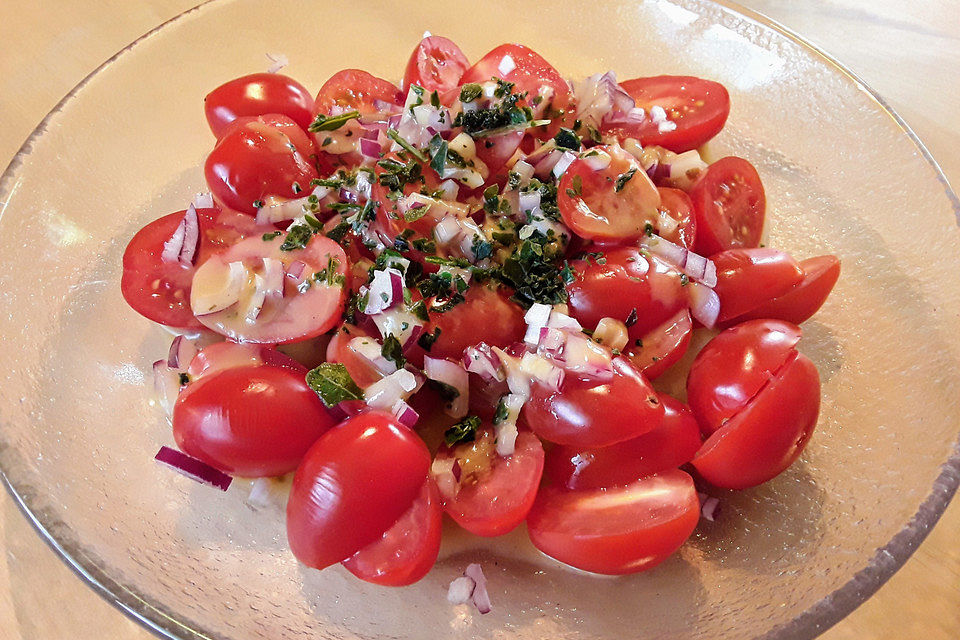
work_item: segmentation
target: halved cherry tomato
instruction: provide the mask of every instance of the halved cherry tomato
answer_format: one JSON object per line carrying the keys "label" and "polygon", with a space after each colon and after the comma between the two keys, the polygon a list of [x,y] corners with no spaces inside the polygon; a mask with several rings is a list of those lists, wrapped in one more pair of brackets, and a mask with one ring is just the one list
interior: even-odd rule
{"label": "halved cherry tomato", "polygon": [[312,144],[296,123],[284,116],[270,114],[252,120],[242,119],[229,125],[207,158],[204,169],[207,184],[216,200],[231,209],[253,215],[257,212],[256,203],[269,196],[297,198],[309,187],[311,180],[320,177],[309,156],[316,153]]}
{"label": "halved cherry tomato", "polygon": [[465,301],[457,305],[447,312],[430,314],[430,321],[425,328],[426,333],[440,331],[436,341],[432,345],[428,355],[435,358],[449,358],[459,361],[465,348],[481,342],[502,347],[523,340],[526,329],[523,309],[509,299],[509,293],[503,289],[494,289],[485,285],[474,285],[465,292]]}
{"label": "halved cherry tomato", "polygon": [[761,239],[765,215],[765,193],[759,176],[752,164],[741,158],[729,156],[712,163],[689,192],[696,216],[696,252],[708,256],[725,249],[758,247]]}
{"label": "halved cherry tomato", "polygon": [[365,71],[356,69],[346,69],[332,75],[320,89],[315,100],[314,112],[320,114],[330,114],[335,107],[341,111],[357,110],[364,113],[379,111],[373,102],[380,101],[400,105],[404,101],[400,91],[393,83],[375,76]]}
{"label": "halved cherry tomato", "polygon": [[456,457],[462,469],[460,481],[456,487],[440,486],[444,509],[461,527],[476,535],[490,537],[507,533],[524,521],[536,496],[542,475],[544,462],[544,451],[539,439],[528,431],[521,431],[516,440],[514,453],[506,457],[499,456],[495,451],[494,439],[491,429],[480,429],[473,443],[464,443],[452,449],[442,446],[436,457],[441,460]]}
{"label": "halved cherry tomato", "polygon": [[606,241],[629,242],[640,237],[649,223],[655,230],[659,228],[658,208],[661,203],[657,189],[634,157],[617,145],[594,147],[611,155],[611,163],[601,171],[591,168],[588,158],[577,158],[565,171],[558,185],[557,193],[559,209],[564,223],[581,238]]}
{"label": "halved cherry tomato", "polygon": [[469,66],[469,61],[457,45],[449,39],[439,36],[428,36],[423,39],[414,50],[407,64],[401,88],[404,92],[412,85],[418,85],[429,91],[437,91],[442,93],[458,86],[460,78]]}
{"label": "halved cherry tomato", "polygon": [[628,343],[622,353],[650,380],[656,379],[685,354],[689,345],[692,332],[692,320],[688,310],[682,309],[661,325],[651,330],[641,338]]}
{"label": "halved cherry tomato", "polygon": [[190,362],[187,369],[187,373],[191,381],[195,382],[201,378],[223,370],[242,367],[271,366],[289,369],[302,377],[307,371],[298,361],[268,345],[226,342],[216,342],[201,349]]}
{"label": "halved cherry tomato", "polygon": [[[654,145],[664,147],[678,153],[700,147],[720,132],[725,123],[730,110],[729,94],[723,85],[709,80],[685,76],[657,76],[632,79],[620,83],[621,87],[635,99],[637,107],[643,108],[649,116],[639,124],[635,125],[619,125],[613,129],[618,136],[637,138],[643,146]],[[654,105],[662,107],[666,111],[668,120],[676,123],[676,128],[670,131],[664,130],[648,114]]]}
{"label": "halved cherry tomato", "polygon": [[707,481],[719,487],[733,489],[742,489],[758,485],[775,477],[794,462],[807,444],[816,424],[820,405],[820,381],[816,367],[807,357],[793,350],[783,366],[750,403],[711,435],[693,460],[693,464]]}
{"label": "halved cherry tomato", "polygon": [[674,243],[691,250],[694,246],[696,235],[696,222],[693,210],[693,204],[689,196],[682,190],[666,187],[657,187],[660,198],[659,212],[677,223],[676,227],[671,230],[666,229],[662,222],[656,227],[660,236]]}
{"label": "halved cherry tomato", "polygon": [[439,493],[434,482],[428,479],[424,484],[420,494],[406,512],[376,541],[364,547],[342,562],[343,566],[357,577],[368,582],[385,586],[403,586],[412,584],[425,576],[435,564],[440,549],[442,518],[443,511]]}
{"label": "halved cherry tomato", "polygon": [[228,473],[246,477],[279,476],[293,471],[309,449],[335,422],[317,396],[306,384],[304,366],[298,371],[289,366],[260,365],[233,366],[207,374],[188,384],[178,397],[173,410],[173,431],[175,440],[182,451]]}
{"label": "halved cherry tomato", "polygon": [[799,264],[804,273],[802,282],[786,293],[764,303],[739,317],[740,321],[755,318],[774,318],[798,324],[804,322],[815,314],[827,299],[839,277],[840,271],[840,261],[835,255],[826,255],[803,260]]}
{"label": "halved cherry tomato", "polygon": [[723,331],[715,337],[701,350],[692,364],[687,381],[688,402],[705,435],[710,435],[744,408],[780,369],[792,353],[801,336],[801,328],[786,322],[775,320],[752,320]]}
{"label": "halved cherry tomato", "polygon": [[373,339],[367,332],[353,325],[344,323],[336,332],[328,345],[327,352],[327,361],[343,364],[356,384],[362,388],[366,387],[381,379],[383,375],[364,358],[351,348],[350,343],[354,338],[364,338]]}
{"label": "halved cherry tomato", "polygon": [[613,359],[613,378],[607,381],[573,375],[569,371],[557,392],[538,382],[532,383],[530,400],[523,407],[522,414],[526,422],[535,433],[544,439],[554,443],[587,448],[604,447],[639,436],[658,427],[663,419],[664,409],[656,393],[639,371],[623,357]]}
{"label": "halved cherry tomato", "polygon": [[716,265],[717,275],[717,283],[714,289],[720,300],[720,309],[718,320],[723,322],[748,312],[777,297],[789,292],[803,280],[803,271],[799,264],[788,253],[770,248],[752,248],[748,249],[730,249],[713,254],[711,258]]}
{"label": "halved cherry tomato", "polygon": [[654,567],[676,551],[693,532],[699,520],[700,506],[692,478],[681,470],[670,470],[618,487],[569,491],[551,484],[541,489],[527,519],[530,538],[535,547],[552,558],[574,567],[595,573],[615,575],[639,572]]}
{"label": "halved cherry tomato", "polygon": [[313,568],[320,569],[348,558],[382,537],[407,512],[422,490],[430,465],[430,454],[422,440],[390,415],[378,412],[368,412],[351,417],[327,433],[310,448],[295,474],[287,508],[287,534],[291,550],[301,563]]}
{"label": "halved cherry tomato", "polygon": [[[304,248],[287,251],[281,249],[286,236],[267,238],[255,236],[242,241],[221,254],[213,256],[196,270],[191,293],[192,310],[203,325],[233,340],[249,342],[280,344],[316,337],[333,327],[342,312],[346,294],[344,283],[332,275],[333,282],[314,276],[332,268],[337,276],[343,277],[349,266],[342,247],[323,235],[313,235]],[[249,278],[254,279],[262,271],[265,258],[281,261],[284,269],[283,296],[264,299],[260,312],[251,318],[252,284],[246,284],[239,300],[228,307],[210,312],[204,308],[198,282],[220,283],[222,273],[229,272],[231,263],[240,263],[248,269]],[[295,278],[286,271],[295,261],[303,264],[300,275]],[[299,287],[306,279],[311,281],[302,292]]]}
{"label": "halved cherry tomato", "polygon": [[290,118],[305,131],[313,119],[313,97],[305,87],[292,78],[278,73],[256,73],[231,80],[210,92],[204,99],[204,107],[207,121],[214,135],[219,138],[230,123],[242,116],[259,116],[269,114],[282,114]]}
{"label": "halved cherry tomato", "polygon": [[563,446],[553,447],[546,455],[545,472],[550,481],[571,490],[603,488],[628,484],[646,476],[674,469],[692,460],[702,444],[698,424],[690,410],[679,401],[665,394],[658,395],[664,407],[664,417],[660,426],[638,437],[603,448],[585,449]]}
{"label": "halved cherry tomato", "polygon": [[477,156],[487,167],[490,173],[487,183],[493,183],[505,172],[501,172],[507,162],[517,151],[525,135],[523,131],[515,131],[476,140],[475,144]]}

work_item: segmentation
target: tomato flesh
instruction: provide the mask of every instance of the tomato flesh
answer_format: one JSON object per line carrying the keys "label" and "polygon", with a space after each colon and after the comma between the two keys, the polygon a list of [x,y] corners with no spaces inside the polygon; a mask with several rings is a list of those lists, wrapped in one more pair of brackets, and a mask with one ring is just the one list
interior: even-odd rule
{"label": "tomato flesh", "polygon": [[696,223],[693,208],[693,204],[687,193],[679,189],[664,187],[658,187],[660,202],[659,210],[661,214],[670,218],[676,223],[676,228],[671,230],[664,229],[662,222],[658,227],[658,235],[676,244],[692,250],[695,244],[696,234]]}
{"label": "tomato flesh", "polygon": [[840,275],[840,260],[834,255],[825,255],[801,261],[799,265],[803,272],[803,280],[793,289],[766,302],[739,317],[738,320],[765,318],[774,318],[797,324],[804,322],[814,315],[827,299]]}
{"label": "tomato flesh", "polygon": [[759,176],[752,164],[741,158],[729,156],[721,159],[710,165],[690,191],[696,218],[697,235],[695,244],[697,253],[708,256],[725,249],[758,247],[761,239],[765,215],[765,193]]}
{"label": "tomato flesh", "polygon": [[213,134],[219,138],[231,123],[239,117],[248,116],[254,117],[269,114],[282,114],[290,118],[305,131],[313,119],[313,97],[305,87],[290,77],[276,73],[256,73],[234,79],[216,88],[203,99],[206,118]]}
{"label": "tomato flesh", "polygon": [[681,358],[686,353],[692,333],[692,320],[688,310],[683,309],[658,327],[653,329],[637,341],[630,343],[624,348],[623,353],[649,380],[653,380],[661,375]]}
{"label": "tomato flesh", "polygon": [[804,273],[799,263],[785,252],[770,248],[727,249],[710,257],[716,265],[717,275],[717,283],[714,289],[720,300],[720,312],[717,320],[723,322],[748,312],[775,298],[788,292],[802,282]]}
{"label": "tomato flesh", "polygon": [[445,313],[430,313],[430,322],[425,328],[425,332],[441,331],[428,354],[432,357],[459,360],[465,348],[481,342],[502,347],[523,340],[526,329],[523,309],[509,299],[509,294],[503,290],[495,290],[483,285],[471,287],[465,294],[465,300]]}
{"label": "tomato flesh", "polygon": [[316,114],[332,114],[334,110],[343,111],[358,110],[364,113],[379,111],[375,103],[377,101],[400,105],[403,100],[399,89],[388,81],[377,77],[365,71],[356,69],[346,69],[336,73],[327,80],[317,94],[314,107]]}
{"label": "tomato flesh", "polygon": [[454,42],[444,37],[431,35],[423,39],[414,50],[408,62],[401,87],[405,92],[412,85],[418,85],[429,91],[445,92],[458,86],[461,77],[469,65],[467,58]]}

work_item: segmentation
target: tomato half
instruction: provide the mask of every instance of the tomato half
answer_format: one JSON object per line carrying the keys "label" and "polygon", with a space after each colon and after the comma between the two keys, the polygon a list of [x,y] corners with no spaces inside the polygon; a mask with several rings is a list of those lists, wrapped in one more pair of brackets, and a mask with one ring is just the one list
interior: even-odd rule
{"label": "tomato half", "polygon": [[353,325],[344,323],[336,332],[330,341],[327,348],[327,361],[343,364],[356,384],[362,388],[366,387],[381,379],[383,375],[365,358],[361,357],[349,344],[355,338],[373,338],[365,331]]}
{"label": "tomato half", "polygon": [[404,92],[412,85],[419,85],[428,91],[436,91],[443,93],[458,86],[460,78],[469,66],[467,58],[454,42],[444,37],[431,35],[422,39],[413,52],[407,64],[401,88]]}
{"label": "tomato half", "polygon": [[552,485],[542,488],[527,519],[530,538],[535,547],[552,558],[579,569],[596,573],[614,575],[633,573],[654,567],[676,551],[693,532],[699,520],[700,506],[692,478],[680,470],[670,470],[617,487],[571,491]]}
{"label": "tomato half", "polygon": [[663,419],[664,409],[656,393],[639,371],[624,358],[613,358],[613,379],[603,381],[567,373],[557,392],[538,382],[532,383],[530,400],[523,407],[522,414],[526,422],[537,435],[551,442],[578,447],[604,447],[639,436],[658,427]]}
{"label": "tomato half", "polygon": [[279,476],[293,471],[309,449],[335,422],[315,393],[305,383],[305,367],[297,371],[290,366],[262,365],[235,366],[207,374],[188,384],[178,397],[173,410],[173,435],[181,450],[225,472],[246,477]]}
{"label": "tomato half", "polygon": [[320,569],[348,558],[379,539],[407,512],[422,490],[430,465],[430,454],[420,437],[388,415],[378,412],[368,412],[353,416],[329,431],[310,448],[295,474],[287,507],[287,535],[291,550],[300,562],[312,568]]}
{"label": "tomato half", "polygon": [[774,318],[798,324],[804,322],[815,314],[827,299],[839,277],[840,271],[840,260],[834,255],[825,255],[801,261],[799,265],[803,272],[803,280],[793,289],[762,304],[737,319],[742,320],[757,318]]}
{"label": "tomato half", "polygon": [[804,274],[801,266],[788,253],[770,248],[752,248],[748,249],[730,249],[713,254],[711,258],[716,265],[717,275],[717,283],[714,289],[720,300],[720,309],[718,320],[723,322],[748,312],[775,298],[788,292],[802,282]]}
{"label": "tomato half", "polygon": [[465,348],[483,342],[493,346],[504,347],[523,340],[526,329],[523,308],[511,301],[506,290],[494,289],[484,285],[474,285],[464,293],[466,300],[444,313],[430,313],[430,323],[425,327],[425,332],[441,331],[428,353],[435,358],[449,358],[459,361]]}
{"label": "tomato half", "polygon": [[623,354],[650,380],[656,379],[683,357],[688,348],[692,332],[692,320],[688,310],[683,309],[661,325],[653,329],[640,338],[629,343],[623,350]]}
{"label": "tomato half", "polygon": [[[631,125],[619,125],[612,129],[618,136],[637,138],[643,146],[654,145],[664,147],[678,153],[700,147],[716,135],[723,128],[730,111],[729,94],[723,85],[709,80],[686,76],[658,76],[632,79],[620,83],[621,87],[635,99],[637,107],[643,108],[648,117],[639,124]],[[660,125],[651,119],[650,110],[655,105],[664,108],[668,119],[676,124],[676,128],[670,131],[660,129]]]}
{"label": "tomato half", "polygon": [[340,111],[358,110],[365,113],[379,111],[374,101],[380,101],[400,106],[404,100],[400,91],[393,83],[375,76],[365,71],[356,69],[346,69],[336,73],[327,80],[316,95],[314,113],[330,114],[335,108]]}
{"label": "tomato half", "polygon": [[640,436],[607,447],[592,449],[582,449],[564,446],[553,447],[546,455],[545,472],[550,481],[571,490],[602,488],[625,485],[647,476],[677,468],[693,459],[702,444],[699,427],[691,411],[681,402],[665,394],[658,395],[664,407],[664,417],[660,426]]}
{"label": "tomato half", "polygon": [[268,345],[226,342],[216,342],[201,349],[188,364],[187,373],[192,382],[217,372],[238,367],[254,367],[264,365],[288,369],[303,377],[306,372],[305,367],[289,356]]}
{"label": "tomato half", "polygon": [[357,577],[368,582],[385,586],[403,586],[415,583],[426,575],[435,564],[440,548],[443,511],[439,493],[434,482],[428,479],[424,484],[420,494],[406,512],[376,541],[362,548],[353,555],[342,561],[343,566]]}
{"label": "tomato half", "polygon": [[214,89],[204,99],[204,108],[207,121],[214,135],[219,138],[230,123],[242,116],[259,116],[269,114],[283,114],[298,124],[305,131],[313,119],[313,97],[305,87],[295,80],[285,75],[274,73],[256,73],[234,79]]}
{"label": "tomato half", "polygon": [[667,187],[658,187],[658,192],[660,196],[659,212],[676,222],[676,228],[669,230],[665,229],[663,224],[658,225],[658,235],[676,244],[692,250],[695,244],[696,232],[696,224],[692,200],[683,190]]}
{"label": "tomato half", "polygon": [[693,204],[696,218],[697,235],[695,244],[697,253],[708,256],[725,249],[758,247],[761,239],[765,215],[765,193],[759,176],[752,164],[741,158],[729,156],[712,163],[689,192]]}

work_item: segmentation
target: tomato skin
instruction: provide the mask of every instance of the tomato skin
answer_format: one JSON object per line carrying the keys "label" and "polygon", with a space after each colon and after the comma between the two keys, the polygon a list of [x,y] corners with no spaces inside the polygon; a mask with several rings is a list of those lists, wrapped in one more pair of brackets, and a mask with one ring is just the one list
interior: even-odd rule
{"label": "tomato skin", "polygon": [[440,328],[439,338],[433,343],[428,355],[435,358],[450,358],[458,362],[466,347],[485,341],[489,345],[503,347],[523,340],[526,329],[523,309],[517,304],[509,300],[509,294],[503,289],[496,290],[483,285],[471,287],[464,295],[466,300],[444,313],[432,313],[424,332],[432,332]]}
{"label": "tomato skin", "polygon": [[737,320],[764,318],[774,318],[797,324],[804,322],[814,315],[827,299],[840,275],[840,260],[834,255],[824,255],[801,261],[799,265],[803,272],[803,280],[793,289],[762,304],[737,318]]}
{"label": "tomato skin", "polygon": [[744,408],[780,369],[791,355],[802,334],[800,328],[792,324],[776,320],[752,320],[723,331],[711,340],[697,356],[691,366],[687,381],[687,400],[705,435],[710,435]]}
{"label": "tomato skin", "polygon": [[729,156],[712,163],[689,192],[694,207],[697,229],[696,252],[709,257],[715,253],[727,249],[757,247],[760,243],[765,215],[765,193],[759,176],[752,164],[741,158]]}
{"label": "tomato skin", "polygon": [[403,103],[403,97],[396,85],[362,70],[354,69],[346,69],[336,73],[327,80],[317,94],[314,105],[314,114],[330,114],[335,107],[343,111],[358,110],[364,113],[374,112],[378,110],[374,105],[374,101],[378,100],[399,105]]}
{"label": "tomato skin", "polygon": [[616,575],[639,572],[654,567],[676,551],[693,532],[699,520],[700,506],[692,478],[682,471],[674,469],[618,487],[569,491],[551,484],[542,488],[527,519],[530,538],[535,547],[552,558],[579,569],[601,574]]}
{"label": "tomato skin", "polygon": [[660,203],[659,210],[678,222],[676,229],[669,233],[661,229],[658,235],[672,242],[692,250],[694,246],[696,237],[696,223],[692,201],[685,191],[678,189],[658,186],[657,190],[660,196]]}
{"label": "tomato skin", "polygon": [[723,322],[746,313],[771,300],[788,292],[803,281],[803,271],[799,263],[785,252],[770,248],[751,248],[749,249],[732,249],[719,252],[711,257],[717,268],[717,283],[714,289],[720,300],[720,309],[718,320]]}
{"label": "tomato skin", "polygon": [[175,403],[173,415],[173,431],[175,440],[182,451],[228,473],[246,477],[279,476],[293,471],[311,445],[335,423],[333,419],[316,395],[304,382],[305,370],[295,371],[289,367],[263,365],[233,367],[206,375],[187,386]]}
{"label": "tomato skin", "polygon": [[313,97],[305,87],[295,80],[285,75],[274,73],[257,73],[239,77],[221,85],[209,93],[204,99],[204,108],[207,121],[215,137],[219,138],[231,122],[242,116],[259,116],[267,114],[283,114],[298,124],[305,131],[313,119]]}
{"label": "tomato skin", "polygon": [[718,487],[732,489],[743,489],[756,486],[773,478],[790,466],[799,456],[809,440],[817,421],[820,403],[820,380],[816,367],[806,356],[794,351],[780,370],[747,406],[711,435],[693,460],[693,464],[705,480]]}
{"label": "tomato skin", "polygon": [[606,263],[600,265],[596,259],[571,261],[575,280],[567,286],[570,314],[588,329],[593,329],[602,318],[607,316],[624,322],[636,311],[636,322],[627,328],[630,339],[635,340],[642,337],[687,307],[687,299],[677,271],[655,256],[644,257],[636,247],[616,247],[601,250]]}
{"label": "tomato skin", "polygon": [[271,116],[237,122],[230,126],[218,141],[205,162],[204,171],[207,183],[216,200],[228,208],[252,215],[256,214],[254,203],[270,196],[290,198],[301,197],[294,184],[305,190],[311,180],[320,177],[309,159],[314,147],[297,147],[293,138],[279,126],[275,126],[277,121],[286,121],[302,134],[298,126],[284,116]]}
{"label": "tomato skin", "polygon": [[639,346],[634,342],[628,344],[622,352],[650,381],[656,379],[683,357],[687,350],[691,339],[693,324],[689,311],[685,309],[680,311],[661,325],[644,335]]}
{"label": "tomato skin", "polygon": [[342,561],[343,566],[355,576],[365,581],[384,586],[404,586],[415,583],[425,576],[435,564],[440,548],[443,511],[441,505],[440,496],[435,483],[429,479],[423,484],[420,494],[406,512],[379,539]]}
{"label": "tomato skin", "polygon": [[625,359],[617,357],[613,359],[614,374],[611,380],[604,382],[594,379],[567,374],[557,392],[538,382],[532,383],[530,400],[523,407],[522,414],[530,428],[543,439],[556,443],[575,447],[592,448],[609,446],[641,435],[658,427],[663,419],[664,409],[656,393],[639,371]]}
{"label": "tomato skin", "polygon": [[582,449],[564,446],[553,447],[546,455],[545,472],[550,481],[571,490],[594,489],[625,485],[644,477],[677,468],[693,459],[702,443],[698,424],[691,411],[681,402],[665,394],[658,395],[664,407],[664,417],[660,426],[638,437],[606,447],[594,449]]}
{"label": "tomato skin", "polygon": [[686,76],[657,76],[626,80],[619,85],[636,100],[636,105],[649,113],[652,106],[658,105],[664,108],[670,120],[676,122],[677,128],[672,131],[661,132],[658,125],[648,118],[638,125],[619,125],[611,129],[621,137],[632,137],[638,139],[643,146],[657,145],[679,153],[700,147],[721,131],[729,114],[730,106],[729,94],[723,85],[709,80]]}
{"label": "tomato skin", "polygon": [[309,567],[320,569],[345,559],[378,539],[404,515],[421,491],[430,466],[430,453],[420,438],[390,415],[378,412],[367,412],[352,417],[329,431],[310,448],[295,474],[286,513],[288,542],[298,560]]}
{"label": "tomato skin", "polygon": [[188,364],[187,373],[191,380],[195,381],[201,378],[223,370],[244,366],[251,367],[264,365],[289,369],[298,375],[304,376],[307,370],[304,366],[289,356],[270,346],[258,344],[225,342],[216,342],[201,349]]}
{"label": "tomato skin", "polygon": [[429,92],[437,91],[441,94],[458,86],[460,78],[469,66],[469,61],[457,45],[452,41],[444,37],[431,35],[422,39],[412,53],[407,65],[401,87],[404,92],[412,85],[419,85]]}

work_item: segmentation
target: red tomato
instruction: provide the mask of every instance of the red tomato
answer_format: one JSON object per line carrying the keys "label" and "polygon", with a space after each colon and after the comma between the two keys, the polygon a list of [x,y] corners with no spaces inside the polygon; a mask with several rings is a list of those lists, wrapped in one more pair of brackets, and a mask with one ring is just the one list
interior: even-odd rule
{"label": "red tomato", "polygon": [[350,347],[350,342],[355,338],[371,338],[368,333],[353,325],[344,323],[332,338],[327,348],[327,361],[343,364],[356,384],[362,388],[366,387],[381,379],[383,375],[365,358],[359,355],[355,350]]}
{"label": "red tomato", "polygon": [[639,371],[624,358],[615,358],[613,362],[614,374],[611,380],[604,382],[593,378],[579,377],[568,372],[557,392],[536,381],[531,387],[531,397],[523,407],[522,414],[530,428],[543,439],[559,444],[588,448],[604,447],[639,436],[658,427],[663,419],[664,409],[656,393]]}
{"label": "red tomato", "polygon": [[[204,170],[207,183],[216,200],[231,209],[253,215],[257,212],[255,203],[269,196],[298,198],[319,175],[309,158],[315,152],[312,145],[304,146],[304,141],[310,142],[297,125],[284,116],[269,116],[236,122],[221,137],[207,158]],[[285,130],[282,121],[295,128]],[[299,146],[297,132],[303,136]]]}
{"label": "red tomato", "polygon": [[[558,203],[563,222],[580,237],[590,240],[629,242],[642,236],[647,224],[659,229],[658,209],[661,203],[657,189],[634,157],[618,146],[594,147],[609,154],[613,160],[606,168],[598,171],[590,167],[588,158],[577,158],[566,170],[560,180],[557,191]],[[627,175],[632,175],[617,192],[617,187]]]}
{"label": "red tomato", "polygon": [[[328,284],[314,279],[305,292],[298,289],[299,280],[290,276],[286,270],[295,262],[304,263],[302,279],[310,278],[333,264],[338,275],[342,276],[348,271],[349,265],[342,248],[332,240],[322,235],[313,235],[305,248],[286,251],[280,249],[285,238],[282,234],[269,240],[256,236],[243,240],[226,251],[210,258],[196,270],[191,293],[191,305],[200,322],[205,326],[233,340],[248,342],[279,344],[298,341],[315,337],[326,332],[336,324],[342,312],[346,294],[343,283]],[[200,283],[213,281],[215,289],[222,280],[221,274],[229,272],[229,264],[239,262],[256,271],[261,270],[265,257],[283,262],[284,274],[284,296],[266,299],[254,322],[249,320],[249,298],[241,294],[240,300],[226,308],[212,312],[202,309]]]}
{"label": "red tomato", "polygon": [[287,508],[287,531],[290,548],[299,561],[312,568],[320,569],[348,558],[382,537],[409,509],[420,494],[430,466],[430,454],[422,440],[408,428],[398,423],[393,416],[378,412],[368,412],[351,417],[327,433],[310,448],[295,474]]}
{"label": "red tomato", "polygon": [[429,91],[437,91],[442,93],[458,86],[460,78],[469,65],[467,58],[454,42],[441,36],[428,36],[421,41],[412,53],[407,65],[401,87],[404,92],[412,85],[418,85]]}
{"label": "red tomato", "polygon": [[223,370],[241,367],[254,367],[264,365],[289,369],[301,376],[305,376],[306,368],[294,359],[270,346],[257,344],[225,342],[218,342],[206,346],[197,353],[188,365],[187,373],[191,381],[196,381],[201,378]]}
{"label": "red tomato", "polygon": [[692,478],[680,470],[669,470],[620,487],[571,491],[555,486],[545,486],[539,493],[527,520],[531,542],[542,552],[559,561],[579,569],[596,573],[614,575],[639,572],[654,567],[677,550],[693,532],[699,520],[700,506]]}
{"label": "red tomato", "polygon": [[749,249],[731,249],[715,253],[711,258],[717,267],[717,283],[714,289],[720,300],[720,310],[718,320],[724,322],[748,312],[771,300],[788,292],[798,285],[803,279],[803,271],[799,264],[787,253],[772,248],[753,248]]}
{"label": "red tomato", "polygon": [[331,76],[320,89],[315,100],[315,113],[330,114],[335,107],[341,111],[357,110],[365,113],[379,111],[373,101],[380,101],[400,105],[404,101],[400,91],[394,84],[361,70],[353,69],[345,69]]}
{"label": "red tomato", "polygon": [[228,473],[246,477],[279,476],[293,471],[313,443],[333,425],[334,421],[315,393],[305,383],[306,368],[296,371],[290,367],[263,364],[238,366],[207,374],[188,385],[178,396],[173,413],[173,433],[178,446],[184,452]]}
{"label": "red tomato", "polygon": [[526,329],[523,308],[509,300],[509,294],[503,289],[496,290],[484,285],[474,285],[467,290],[464,301],[445,313],[430,313],[430,323],[425,327],[425,332],[441,331],[428,354],[435,358],[448,358],[459,361],[466,347],[485,341],[489,345],[503,347],[523,340]]}
{"label": "red tomato", "polygon": [[835,255],[825,255],[804,260],[799,263],[804,275],[801,283],[786,293],[764,303],[739,317],[739,320],[758,318],[774,318],[798,324],[804,322],[816,313],[826,300],[838,279],[840,272],[840,261]]}
{"label": "red tomato", "polygon": [[664,229],[662,224],[658,225],[658,234],[665,239],[689,249],[693,249],[696,236],[696,223],[691,199],[683,190],[665,187],[657,187],[660,198],[659,212],[677,222],[676,228],[670,232]]}
{"label": "red tomato", "polygon": [[707,481],[719,487],[733,489],[742,489],[758,485],[771,479],[791,465],[804,449],[816,425],[820,402],[820,382],[816,366],[805,356],[793,350],[783,366],[749,404],[711,435],[693,460],[693,464]]}
{"label": "red tomato", "polygon": [[689,345],[692,332],[692,320],[688,310],[683,309],[663,324],[647,333],[643,337],[628,344],[622,352],[649,380],[656,379],[685,354]]}
{"label": "red tomato", "polygon": [[[686,76],[657,76],[629,80],[619,83],[621,87],[635,99],[637,107],[643,108],[649,116],[638,125],[619,125],[613,129],[618,136],[637,138],[643,146],[654,145],[664,147],[678,153],[700,147],[720,132],[727,119],[730,108],[729,94],[723,85],[712,81]],[[668,120],[675,122],[677,126],[675,130],[660,132],[660,126],[649,117],[650,109],[656,105],[662,107],[667,113]]]}
{"label": "red tomato", "polygon": [[437,459],[458,458],[462,471],[459,485],[452,494],[443,484],[440,489],[445,511],[463,528],[476,535],[487,537],[502,535],[512,530],[525,519],[535,498],[542,475],[544,462],[544,451],[539,439],[529,432],[521,431],[517,437],[514,454],[506,457],[496,455],[493,433],[488,429],[479,431],[474,442],[461,444],[452,450],[444,446],[437,452]]}
{"label": "red tomato", "polygon": [[640,436],[603,448],[585,449],[563,446],[555,446],[546,454],[545,471],[550,481],[571,490],[603,488],[628,484],[646,476],[674,469],[692,460],[702,443],[697,422],[690,410],[679,401],[665,394],[658,395],[664,407],[664,417],[660,426]]}
{"label": "red tomato", "polygon": [[779,320],[752,320],[723,331],[715,337],[701,350],[692,364],[687,381],[688,402],[705,435],[711,434],[742,410],[787,361],[801,337],[801,330],[796,326]]}
{"label": "red tomato", "polygon": [[523,131],[516,131],[477,140],[475,145],[478,158],[489,168],[490,176],[487,180],[488,184],[495,182],[499,178],[498,174],[504,167],[506,163],[515,153],[519,147],[525,135]]}
{"label": "red tomato", "polygon": [[641,338],[687,307],[687,299],[677,271],[655,256],[645,257],[636,247],[601,248],[602,257],[576,260],[570,262],[576,279],[567,286],[570,314],[585,327],[592,330],[603,317],[609,317],[622,321],[635,320],[632,324],[628,322],[628,331],[631,341]]}
{"label": "red tomato", "polygon": [[306,131],[313,119],[313,97],[305,87],[295,80],[285,75],[273,73],[256,73],[232,80],[216,88],[204,98],[204,107],[207,121],[214,135],[219,138],[230,123],[242,116],[259,116],[269,114],[282,114],[290,118]]}
{"label": "red tomato", "polygon": [[440,547],[442,519],[443,512],[439,493],[434,482],[428,479],[424,484],[419,496],[397,522],[383,533],[381,538],[359,550],[353,555],[342,561],[343,566],[357,577],[368,582],[385,586],[403,586],[415,583],[426,575],[436,562]]}
{"label": "red tomato", "polygon": [[711,164],[689,193],[694,206],[697,233],[696,238],[696,252],[708,256],[724,249],[757,247],[760,243],[765,215],[765,193],[759,176],[752,164],[741,158],[730,156]]}

